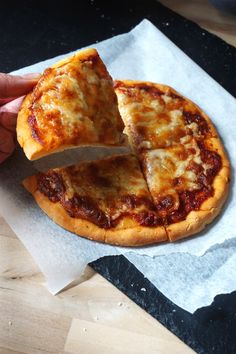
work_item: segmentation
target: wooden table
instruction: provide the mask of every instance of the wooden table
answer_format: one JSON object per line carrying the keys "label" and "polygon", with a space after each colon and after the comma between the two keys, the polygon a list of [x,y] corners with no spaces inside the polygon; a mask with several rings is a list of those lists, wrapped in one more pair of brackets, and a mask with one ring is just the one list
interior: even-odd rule
{"label": "wooden table", "polygon": [[[84,276],[83,281],[54,297],[45,289],[43,276],[27,251],[3,219],[0,216],[0,352],[5,354],[16,353],[38,354],[45,353],[87,353],[91,354],[140,353],[154,353],[189,354],[194,352],[159,323],[145,312],[102,277],[89,268]],[[234,18],[224,15],[215,9],[205,0],[192,1],[178,0],[162,0],[163,4],[168,6],[188,18],[198,23],[206,29],[218,35],[228,42],[236,46],[236,22]]]}

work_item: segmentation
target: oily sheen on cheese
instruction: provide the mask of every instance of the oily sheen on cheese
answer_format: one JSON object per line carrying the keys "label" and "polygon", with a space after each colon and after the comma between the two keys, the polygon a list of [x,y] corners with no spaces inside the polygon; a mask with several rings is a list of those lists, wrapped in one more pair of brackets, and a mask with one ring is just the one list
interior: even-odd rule
{"label": "oily sheen on cheese", "polygon": [[48,154],[69,148],[84,145],[120,146],[125,144],[125,138],[123,132],[124,125],[120,116],[118,109],[116,96],[114,92],[112,80],[97,52],[95,49],[88,49],[77,53],[72,57],[64,60],[45,70],[38,83],[30,94],[26,96],[18,116],[17,125],[17,137],[26,154],[29,159],[39,158]]}
{"label": "oily sheen on cheese", "polygon": [[127,81],[115,81],[115,89],[118,99],[119,108],[123,119],[127,128],[131,145],[137,150],[162,148],[178,144],[185,135],[193,135],[195,138],[214,136],[214,130],[207,125],[206,117],[199,109],[199,108],[190,101],[185,99],[167,86],[150,83]]}
{"label": "oily sheen on cheese", "polygon": [[134,155],[123,155],[96,161],[83,163],[64,168],[60,168],[49,170],[46,174],[42,173],[37,176],[37,189],[53,202],[59,202],[71,218],[81,217],[97,225],[106,229],[121,224],[124,226],[123,219],[126,218],[126,226],[135,224],[150,225],[157,221],[154,213],[151,209],[155,209],[145,181],[142,174],[138,161]]}
{"label": "oily sheen on cheese", "polygon": [[172,203],[171,210],[177,210],[179,206],[179,198],[178,193],[185,190],[192,191],[197,190],[202,188],[198,174],[201,169],[201,173],[207,175],[207,170],[212,167],[202,161],[200,150],[193,138],[190,142],[184,145],[180,144],[178,146],[162,149],[158,149],[147,151],[143,154],[144,170],[149,189],[156,204],[159,204],[162,200],[168,196],[172,199]]}

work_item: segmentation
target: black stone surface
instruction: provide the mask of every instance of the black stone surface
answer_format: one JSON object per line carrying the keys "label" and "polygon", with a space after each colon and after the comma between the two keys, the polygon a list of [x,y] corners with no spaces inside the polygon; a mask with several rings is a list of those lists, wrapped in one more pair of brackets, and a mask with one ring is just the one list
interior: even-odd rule
{"label": "black stone surface", "polygon": [[[144,18],[149,19],[178,46],[227,90],[236,97],[236,49],[215,36],[202,29],[197,25],[176,14],[154,0],[87,1],[35,1],[29,0],[13,1],[9,0],[1,3],[0,10],[0,71],[7,72],[15,70],[19,68],[90,44],[130,30]],[[236,291],[231,294],[217,296],[212,305],[205,308],[198,309],[193,315],[178,307],[157,290],[137,269],[122,256],[115,257],[105,257],[91,264],[91,266],[184,341],[198,353],[236,354]],[[142,286],[146,288],[146,292],[141,291]]]}
{"label": "black stone surface", "polygon": [[154,0],[130,0],[108,1],[104,0],[56,1],[9,0],[1,2],[0,11],[0,71],[12,71],[16,69],[90,44],[130,30],[144,18],[149,19],[178,46],[217,81],[232,94],[236,96],[236,49],[215,36],[202,29],[196,24],[181,17]]}
{"label": "black stone surface", "polygon": [[[154,285],[138,271],[136,267],[132,264],[123,256],[112,256],[102,258],[90,264],[93,268],[107,279],[136,303],[191,347],[199,354],[236,354],[236,291],[229,294],[216,296],[212,304],[206,307],[198,309],[193,315],[177,306],[156,289]],[[146,289],[146,292],[141,291],[142,287]]]}

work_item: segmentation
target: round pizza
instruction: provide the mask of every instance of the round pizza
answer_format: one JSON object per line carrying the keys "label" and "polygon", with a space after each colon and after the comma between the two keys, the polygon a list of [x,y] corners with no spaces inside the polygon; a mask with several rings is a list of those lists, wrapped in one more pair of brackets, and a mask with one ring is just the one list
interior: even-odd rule
{"label": "round pizza", "polygon": [[37,203],[53,221],[70,231],[87,238],[101,242],[125,246],[138,246],[167,241],[174,241],[194,234],[200,231],[218,215],[227,197],[230,177],[230,164],[216,130],[208,116],[195,104],[168,86],[147,82],[125,80],[127,81],[114,81],[114,87],[118,100],[118,107],[125,126],[132,152],[127,154],[117,155],[102,159],[49,170],[27,178],[23,183],[27,190],[32,193]]}

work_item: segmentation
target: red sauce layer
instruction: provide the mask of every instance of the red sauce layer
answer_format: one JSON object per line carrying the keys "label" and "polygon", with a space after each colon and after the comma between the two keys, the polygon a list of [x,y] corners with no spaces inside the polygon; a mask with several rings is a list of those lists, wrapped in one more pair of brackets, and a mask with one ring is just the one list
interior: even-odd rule
{"label": "red sauce layer", "polygon": [[[190,191],[184,190],[178,192],[179,202],[178,210],[174,210],[174,200],[172,196],[168,195],[162,199],[155,206],[149,198],[145,197],[140,197],[133,195],[125,195],[115,200],[107,201],[109,208],[109,215],[102,210],[95,199],[89,196],[83,196],[76,194],[70,199],[66,196],[66,189],[62,178],[60,174],[54,171],[50,171],[47,173],[40,173],[37,178],[38,186],[38,190],[53,202],[60,202],[68,214],[73,218],[81,218],[87,220],[104,229],[108,229],[116,226],[121,218],[127,216],[132,217],[139,225],[152,227],[160,225],[166,225],[184,220],[189,213],[193,210],[199,210],[203,202],[213,195],[214,191],[212,184],[214,178],[222,167],[221,157],[215,152],[205,149],[203,143],[198,143],[201,153],[201,157],[203,162],[210,166],[205,173],[201,165],[194,163],[188,167],[197,174],[197,180],[201,187],[197,190]],[[121,208],[125,205],[125,211],[121,211],[118,217],[113,217],[117,211],[116,208]],[[101,186],[108,184],[105,179],[98,182]],[[173,185],[178,185],[182,182],[179,180],[173,180]],[[135,208],[144,206],[144,210],[136,212]]]}
{"label": "red sauce layer", "polygon": [[[198,142],[201,158],[203,162],[209,165],[209,167],[205,173],[202,166],[193,162],[189,167],[189,169],[194,171],[197,176],[197,181],[200,185],[200,189],[191,191],[185,190],[178,192],[179,202],[179,207],[177,210],[173,210],[174,204],[174,199],[169,195],[162,199],[156,206],[158,213],[162,218],[163,224],[166,225],[184,220],[191,211],[195,210],[199,210],[203,202],[213,195],[214,191],[212,185],[214,178],[218,173],[222,166],[222,161],[220,156],[215,152],[205,149],[203,142]],[[177,186],[182,182],[178,179],[173,180],[173,185]]]}
{"label": "red sauce layer", "polygon": [[140,94],[140,92],[136,89],[142,90],[154,97],[158,97],[164,94],[164,92],[162,91],[157,87],[143,83],[137,83],[133,85],[123,86],[123,83],[120,81],[115,81],[114,84],[114,88],[117,89],[117,88],[121,91],[122,91],[127,95],[131,97],[139,96]]}
{"label": "red sauce layer", "polygon": [[[139,197],[132,195],[123,195],[118,201],[118,205],[125,205],[128,207],[128,211],[121,212],[119,216],[115,218],[112,217],[116,211],[116,205],[111,203],[110,210],[110,215],[108,215],[99,207],[97,202],[92,197],[75,194],[72,198],[67,198],[66,193],[66,189],[62,178],[58,172],[50,171],[47,173],[40,173],[37,177],[37,182],[38,190],[43,194],[48,197],[51,202],[60,202],[68,214],[73,218],[81,218],[89,221],[102,228],[107,229],[116,226],[122,217],[129,216],[135,220],[141,225],[146,226],[155,226],[160,225],[160,218],[158,218],[155,212],[155,207],[149,198]],[[135,212],[134,209],[140,206],[148,207],[148,211]]]}
{"label": "red sauce layer", "polygon": [[39,173],[37,176],[37,186],[39,191],[50,199],[50,201],[55,202],[59,202],[64,194],[65,192],[65,187],[61,175],[53,171],[52,172],[44,173]]}
{"label": "red sauce layer", "polygon": [[34,139],[40,143],[42,146],[43,144],[43,142],[40,136],[40,133],[36,118],[35,117],[32,113],[28,118],[28,122],[30,126],[31,130],[31,134],[33,138]]}
{"label": "red sauce layer", "polygon": [[207,122],[201,114],[197,113],[193,113],[185,111],[183,113],[184,119],[186,124],[190,124],[194,122],[195,123],[198,125],[198,129],[200,133],[200,134],[205,135],[208,133],[209,133],[209,127]]}
{"label": "red sauce layer", "polygon": [[93,223],[98,226],[106,229],[111,227],[111,221],[110,216],[108,216],[98,207],[96,203],[92,198],[85,196],[80,196],[75,194],[71,199],[66,200],[65,198],[61,198],[60,202],[70,216],[74,218],[81,218],[89,221]]}

